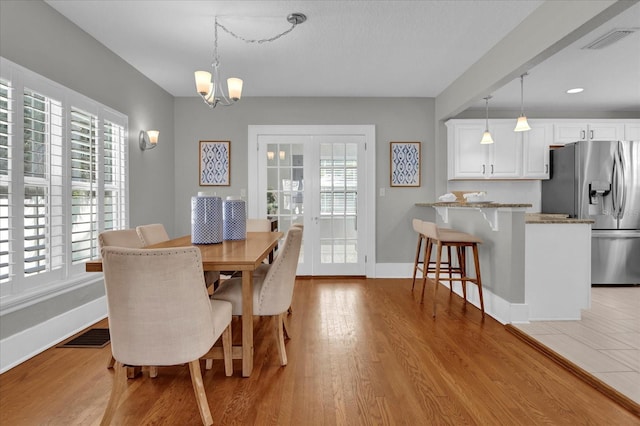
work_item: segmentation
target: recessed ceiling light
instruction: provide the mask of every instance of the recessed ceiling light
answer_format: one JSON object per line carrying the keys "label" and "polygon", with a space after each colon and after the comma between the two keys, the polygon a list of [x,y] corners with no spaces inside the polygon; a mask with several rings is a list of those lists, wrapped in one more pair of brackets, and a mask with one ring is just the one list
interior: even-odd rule
{"label": "recessed ceiling light", "polygon": [[566,91],[566,93],[571,94],[579,93],[583,91],[585,89],[581,88],[574,88]]}

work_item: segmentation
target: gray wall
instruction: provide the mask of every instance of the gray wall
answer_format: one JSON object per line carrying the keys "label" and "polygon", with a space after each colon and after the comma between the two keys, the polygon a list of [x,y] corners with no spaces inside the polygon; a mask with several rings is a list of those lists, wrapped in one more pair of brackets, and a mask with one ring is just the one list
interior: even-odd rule
{"label": "gray wall", "polygon": [[[0,55],[12,61],[129,116],[129,128],[130,225],[134,226],[145,223],[158,222],[164,223],[171,232],[174,221],[173,201],[174,185],[173,97],[149,80],[119,57],[46,4],[40,1],[2,1],[0,3]],[[27,309],[3,316],[0,322],[0,338],[4,338],[18,331],[23,330],[88,302],[104,294],[102,283],[87,288],[63,294],[32,306]],[[152,151],[141,152],[138,146],[138,132],[142,129],[160,129],[160,146]]]}
{"label": "gray wall", "polygon": [[[316,124],[337,125],[351,124],[356,125],[373,124],[376,128],[376,205],[377,225],[376,255],[378,263],[409,263],[413,262],[415,238],[411,225],[412,217],[425,213],[414,207],[415,202],[434,198],[434,142],[434,98],[307,98],[247,98],[230,107],[211,110],[198,98],[176,98],[175,103],[175,189],[175,228],[178,234],[190,233],[190,198],[200,190],[215,191],[218,196],[240,195],[241,189],[247,189],[247,138],[249,125],[312,125]],[[231,140],[231,187],[198,187],[198,140]],[[422,141],[422,186],[418,188],[389,188],[389,145],[391,141]],[[380,187],[385,187],[385,197],[379,197]]]}

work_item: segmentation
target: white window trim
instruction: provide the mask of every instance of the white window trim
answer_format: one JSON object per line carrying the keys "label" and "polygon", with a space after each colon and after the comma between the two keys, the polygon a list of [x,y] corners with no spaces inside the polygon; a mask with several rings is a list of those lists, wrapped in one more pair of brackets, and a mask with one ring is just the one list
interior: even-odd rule
{"label": "white window trim", "polygon": [[[10,182],[12,194],[24,192],[22,141],[23,135],[23,109],[21,104],[25,87],[61,101],[64,109],[63,132],[65,155],[63,167],[67,176],[64,177],[65,196],[64,218],[65,252],[70,250],[71,240],[70,163],[70,139],[69,112],[71,107],[81,108],[97,116],[99,129],[97,147],[102,150],[104,129],[103,124],[106,120],[123,127],[125,136],[123,159],[124,175],[128,177],[128,117],[93,100],[6,59],[0,56],[0,77],[10,81],[14,92],[13,101],[13,159],[13,174]],[[63,268],[29,277],[21,277],[13,275],[9,282],[0,284],[0,316],[29,306],[70,291],[101,281],[102,275],[84,272],[84,264],[72,265],[71,255],[66,255]],[[23,249],[23,233],[12,220],[10,227],[15,246],[11,248],[12,253]],[[125,192],[124,222],[123,227],[129,227],[129,181],[125,179],[123,188]],[[103,194],[104,168],[100,164],[99,171],[100,175],[97,179],[101,194]],[[104,214],[100,209],[99,218],[99,232],[104,228]],[[19,210],[11,213],[14,218],[16,214],[21,214],[20,206],[13,206]],[[16,240],[16,232],[20,238]]]}

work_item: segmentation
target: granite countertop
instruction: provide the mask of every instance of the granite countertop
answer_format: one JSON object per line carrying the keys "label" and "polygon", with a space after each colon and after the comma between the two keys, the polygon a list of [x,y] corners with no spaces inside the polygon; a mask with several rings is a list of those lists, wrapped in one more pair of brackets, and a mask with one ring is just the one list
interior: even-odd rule
{"label": "granite countertop", "polygon": [[415,206],[438,207],[453,207],[476,208],[528,208],[532,207],[532,204],[510,203],[481,202],[433,202],[431,203],[416,203]]}
{"label": "granite countertop", "polygon": [[584,219],[570,218],[565,214],[557,214],[535,213],[525,213],[525,223],[530,224],[590,224],[594,223],[594,220],[588,219]]}

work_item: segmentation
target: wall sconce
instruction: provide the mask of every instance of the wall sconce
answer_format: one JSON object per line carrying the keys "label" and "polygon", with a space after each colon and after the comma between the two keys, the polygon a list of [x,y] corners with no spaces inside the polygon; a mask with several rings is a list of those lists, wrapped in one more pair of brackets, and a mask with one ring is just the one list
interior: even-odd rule
{"label": "wall sconce", "polygon": [[159,135],[159,131],[155,130],[149,130],[147,131],[141,130],[139,136],[139,146],[142,151],[152,149],[156,147],[157,145]]}
{"label": "wall sconce", "polygon": [[275,154],[273,151],[269,151],[268,150],[267,155],[268,160],[274,160]]}
{"label": "wall sconce", "polygon": [[286,156],[286,155],[285,151],[281,151],[280,150],[279,155],[280,160],[285,160]]}

